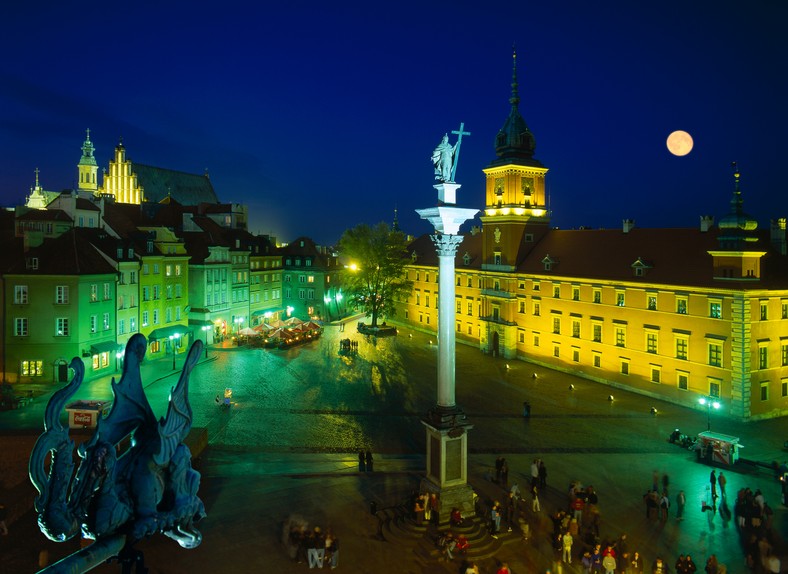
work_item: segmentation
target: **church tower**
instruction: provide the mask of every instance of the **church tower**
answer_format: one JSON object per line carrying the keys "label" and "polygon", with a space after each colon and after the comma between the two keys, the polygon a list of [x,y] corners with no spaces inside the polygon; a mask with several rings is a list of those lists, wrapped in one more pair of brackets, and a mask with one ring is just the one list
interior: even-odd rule
{"label": "church tower", "polygon": [[117,203],[140,204],[144,201],[144,189],[138,184],[137,176],[132,170],[132,165],[131,161],[126,159],[125,149],[121,140],[115,148],[115,158],[109,162],[109,171],[104,174],[103,188],[100,193],[112,195]]}
{"label": "church tower", "polygon": [[513,52],[512,96],[509,100],[511,106],[509,114],[495,141],[496,158],[483,171],[486,176],[486,196],[484,213],[481,217],[484,230],[483,258],[482,269],[502,271],[514,271],[520,259],[549,230],[549,215],[546,204],[545,175],[548,170],[534,157],[535,139],[519,111],[519,97],[517,75],[516,52]]}
{"label": "church tower", "polygon": [[90,129],[86,129],[86,139],[82,147],[82,156],[78,164],[78,191],[87,191],[95,194],[98,190],[97,176],[98,166],[94,154],[94,147],[90,139]]}

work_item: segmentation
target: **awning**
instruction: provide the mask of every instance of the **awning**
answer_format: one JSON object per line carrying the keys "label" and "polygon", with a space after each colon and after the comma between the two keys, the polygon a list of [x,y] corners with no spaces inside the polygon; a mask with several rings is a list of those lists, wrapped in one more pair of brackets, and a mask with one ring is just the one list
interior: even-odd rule
{"label": "awning", "polygon": [[190,324],[188,325],[199,326],[213,326],[213,322],[209,320],[193,319],[189,319],[188,323]]}
{"label": "awning", "polygon": [[92,355],[100,354],[105,352],[109,352],[116,351],[123,346],[114,341],[104,341],[92,344],[91,345],[90,350]]}
{"label": "awning", "polygon": [[252,312],[251,315],[253,317],[269,314],[273,316],[275,314],[282,311],[282,309],[267,309],[263,310],[257,310]]}
{"label": "awning", "polygon": [[185,326],[181,325],[175,325],[173,326],[165,327],[153,330],[148,336],[149,341],[167,339],[171,336],[178,335],[183,335],[189,331]]}

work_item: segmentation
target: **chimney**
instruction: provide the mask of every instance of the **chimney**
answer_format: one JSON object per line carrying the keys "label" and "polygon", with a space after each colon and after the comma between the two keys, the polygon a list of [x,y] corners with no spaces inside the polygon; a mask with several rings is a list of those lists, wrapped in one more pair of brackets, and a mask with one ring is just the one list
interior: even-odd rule
{"label": "chimney", "polygon": [[771,227],[770,236],[772,245],[777,252],[782,255],[786,255],[787,251],[786,238],[786,218],[780,218],[771,221]]}
{"label": "chimney", "polygon": [[623,222],[623,232],[625,233],[629,233],[635,226],[635,221],[632,219],[624,219]]}
{"label": "chimney", "polygon": [[709,231],[713,227],[714,223],[714,217],[709,215],[700,216],[700,231],[705,233]]}

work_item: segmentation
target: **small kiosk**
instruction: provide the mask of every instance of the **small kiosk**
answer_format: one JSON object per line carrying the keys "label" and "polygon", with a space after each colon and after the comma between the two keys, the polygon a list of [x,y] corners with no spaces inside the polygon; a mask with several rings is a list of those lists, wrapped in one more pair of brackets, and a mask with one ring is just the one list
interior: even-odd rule
{"label": "small kiosk", "polygon": [[698,434],[698,438],[695,447],[697,455],[699,461],[704,460],[710,463],[716,463],[731,466],[739,459],[739,449],[744,447],[739,444],[739,438],[729,435],[707,431]]}
{"label": "small kiosk", "polygon": [[109,411],[113,401],[97,401],[83,400],[73,402],[68,404],[65,409],[68,414],[69,428],[75,429],[80,428],[96,428],[99,417],[104,417]]}

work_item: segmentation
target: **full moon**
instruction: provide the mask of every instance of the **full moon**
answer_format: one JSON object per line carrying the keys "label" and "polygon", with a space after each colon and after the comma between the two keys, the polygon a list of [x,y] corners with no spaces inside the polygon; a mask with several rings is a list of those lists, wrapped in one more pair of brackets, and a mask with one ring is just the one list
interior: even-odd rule
{"label": "full moon", "polygon": [[693,147],[693,140],[689,133],[678,129],[670,134],[667,139],[667,148],[673,155],[682,156],[689,154]]}

